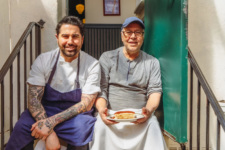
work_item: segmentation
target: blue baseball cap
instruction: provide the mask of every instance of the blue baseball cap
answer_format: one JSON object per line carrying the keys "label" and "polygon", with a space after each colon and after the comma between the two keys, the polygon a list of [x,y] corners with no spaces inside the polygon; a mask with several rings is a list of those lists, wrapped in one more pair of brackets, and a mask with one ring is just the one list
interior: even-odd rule
{"label": "blue baseball cap", "polygon": [[130,17],[126,19],[122,25],[121,30],[125,27],[126,27],[130,24],[134,22],[135,22],[139,23],[142,27],[144,30],[145,28],[144,24],[142,20],[136,17]]}

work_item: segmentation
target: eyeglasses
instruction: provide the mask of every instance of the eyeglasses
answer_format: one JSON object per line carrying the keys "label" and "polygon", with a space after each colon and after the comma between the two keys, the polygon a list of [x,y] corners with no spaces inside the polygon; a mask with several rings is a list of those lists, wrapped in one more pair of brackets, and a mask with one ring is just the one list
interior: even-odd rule
{"label": "eyeglasses", "polygon": [[141,37],[144,33],[145,32],[135,31],[136,32],[128,31],[122,31],[125,37],[131,37],[133,34],[134,33],[136,37]]}

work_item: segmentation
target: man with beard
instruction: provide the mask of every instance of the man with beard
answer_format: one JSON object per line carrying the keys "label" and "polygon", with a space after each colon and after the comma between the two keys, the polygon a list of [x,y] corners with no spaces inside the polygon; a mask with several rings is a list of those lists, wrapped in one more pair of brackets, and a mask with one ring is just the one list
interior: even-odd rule
{"label": "man with beard", "polygon": [[84,38],[84,26],[78,18],[73,16],[65,16],[58,24],[56,28],[56,36],[59,48],[42,54],[34,61],[27,82],[29,87],[28,90],[28,109],[24,111],[15,126],[12,134],[6,147],[6,150],[29,150],[33,149],[33,144],[35,139],[40,139],[45,141],[45,146],[47,150],[52,149],[60,149],[59,137],[68,143],[68,149],[73,149],[80,150],[87,149],[87,145],[92,139],[94,124],[96,120],[93,116],[93,105],[97,95],[100,90],[100,66],[98,61],[81,50]]}

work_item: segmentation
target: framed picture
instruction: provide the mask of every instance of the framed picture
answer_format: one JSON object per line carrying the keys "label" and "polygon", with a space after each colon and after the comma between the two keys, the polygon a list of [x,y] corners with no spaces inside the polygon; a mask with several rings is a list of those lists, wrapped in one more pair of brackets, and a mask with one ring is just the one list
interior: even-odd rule
{"label": "framed picture", "polygon": [[104,16],[120,16],[120,0],[103,0],[103,6]]}

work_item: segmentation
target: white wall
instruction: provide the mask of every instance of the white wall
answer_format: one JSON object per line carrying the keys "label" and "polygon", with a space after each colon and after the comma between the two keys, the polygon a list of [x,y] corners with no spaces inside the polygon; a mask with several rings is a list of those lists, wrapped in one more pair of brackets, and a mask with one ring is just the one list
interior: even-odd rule
{"label": "white wall", "polygon": [[[26,28],[30,21],[31,22],[37,22],[41,19],[42,19],[46,22],[42,31],[42,40],[43,38],[42,47],[42,51],[47,51],[57,47],[57,45],[55,37],[55,27],[58,21],[58,5],[57,0],[5,0],[1,0],[0,3],[0,30],[3,36],[0,37],[0,66],[1,68],[3,64],[10,53],[18,41],[23,32]],[[61,16],[66,14],[61,12]],[[65,1],[67,0],[63,0],[61,1]]]}
{"label": "white wall", "polygon": [[[225,79],[225,21],[224,17],[225,15],[225,10],[224,8],[225,4],[225,0],[189,0],[188,11],[189,12],[188,17],[189,17],[188,24],[188,44],[203,73],[207,80],[215,95],[218,100],[225,100],[225,85],[224,87]],[[210,124],[210,138],[214,138],[215,138],[216,128],[216,124]],[[221,138],[221,149],[225,149],[225,145],[224,141],[225,135],[221,128],[222,133]],[[210,139],[210,143],[213,149],[216,150],[216,141],[211,139]],[[210,116],[214,116],[213,120],[215,120],[215,116],[213,114]]]}
{"label": "white wall", "polygon": [[198,62],[202,70],[214,92],[218,100],[225,100],[225,86],[222,85],[225,83],[225,52],[225,20],[224,18],[225,14],[225,10],[224,8],[225,4],[225,0],[207,0],[209,1],[201,0],[189,0],[189,11],[188,36],[189,46]]}
{"label": "white wall", "polygon": [[1,35],[0,40],[0,68],[2,67],[4,62],[6,61],[7,57],[4,56],[8,56],[10,52],[9,49],[10,51],[10,27],[9,18],[8,1],[6,0],[1,0],[0,3],[1,8],[0,11],[0,31]]}
{"label": "white wall", "polygon": [[143,0],[136,0],[136,5],[138,6],[141,1],[145,1]]}
{"label": "white wall", "polygon": [[9,0],[10,2],[10,8],[11,30],[12,43],[12,47],[14,47],[19,38],[22,34],[29,22],[34,21],[32,22],[37,22],[41,19],[42,19],[46,22],[43,29],[42,34],[42,38],[43,40],[42,45],[42,49],[43,51],[47,51],[56,47],[57,45],[55,38],[55,30],[54,30],[57,23],[57,0],[28,0],[20,0],[14,1],[16,0]]}

